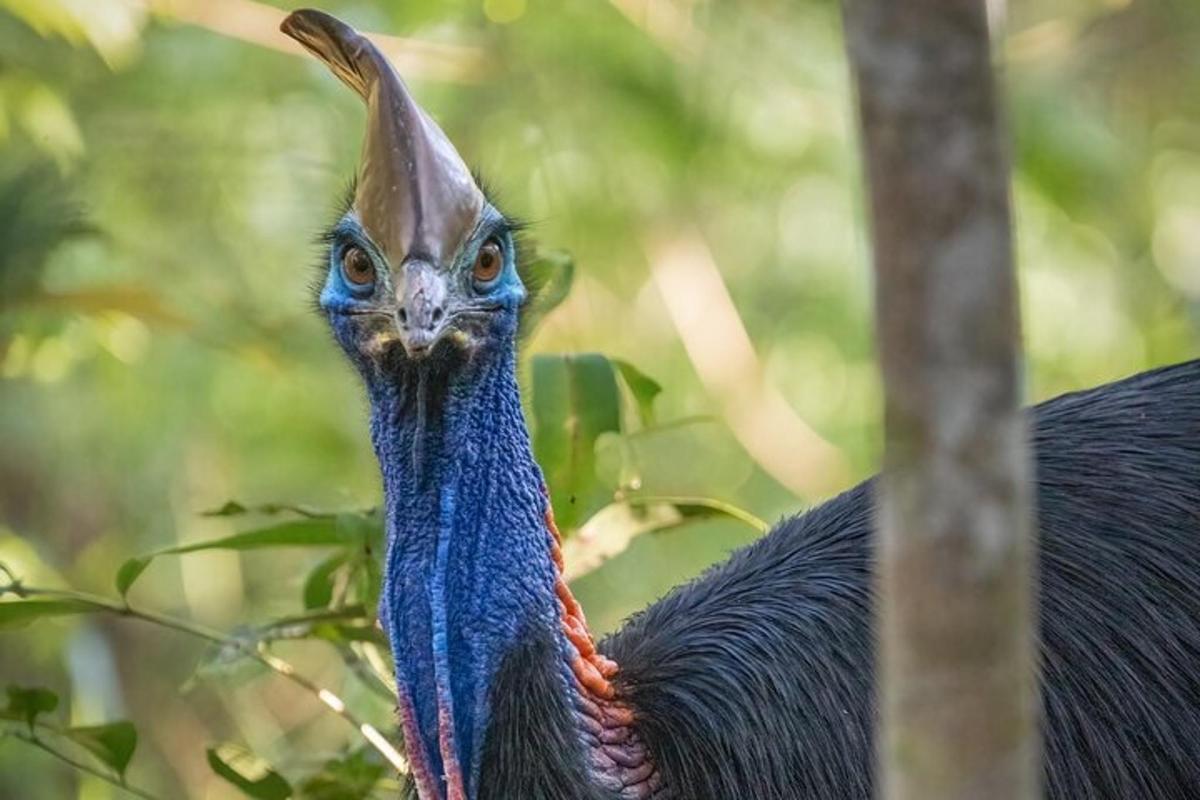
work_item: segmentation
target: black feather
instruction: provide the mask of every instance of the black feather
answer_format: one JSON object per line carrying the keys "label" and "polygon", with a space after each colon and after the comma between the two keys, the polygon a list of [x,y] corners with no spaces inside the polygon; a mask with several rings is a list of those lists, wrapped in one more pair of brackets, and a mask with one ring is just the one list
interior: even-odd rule
{"label": "black feather", "polygon": [[559,651],[549,635],[543,633],[526,637],[518,648],[507,656],[493,685],[492,723],[485,744],[479,799],[486,800],[615,800],[611,794],[591,785],[582,758],[578,733],[562,690]]}
{"label": "black feather", "polygon": [[[1200,797],[1200,470],[1200,360],[1045,402],[1032,411],[1040,533],[1039,596],[1047,797],[1051,800],[1182,800]],[[868,800],[872,791],[874,719],[871,572],[872,482],[868,481],[819,507],[782,523],[773,532],[643,612],[600,647],[620,664],[620,690],[636,711],[638,732],[653,755],[670,798],[689,800]],[[494,691],[495,715],[482,768],[485,798],[600,798],[584,779],[570,720],[548,677],[556,673],[543,647],[535,642],[511,656]]]}

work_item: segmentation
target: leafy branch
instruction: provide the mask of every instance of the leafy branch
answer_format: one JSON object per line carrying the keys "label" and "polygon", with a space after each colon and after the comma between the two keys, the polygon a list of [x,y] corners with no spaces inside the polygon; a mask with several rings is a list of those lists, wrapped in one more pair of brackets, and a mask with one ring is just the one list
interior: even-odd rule
{"label": "leafy branch", "polygon": [[[324,764],[294,787],[256,754],[230,742],[209,746],[205,755],[212,771],[254,800],[284,800],[295,797],[363,800],[384,787],[388,766],[407,773],[406,759],[380,731],[350,711],[342,698],[305,676],[269,649],[272,642],[320,638],[339,654],[347,671],[375,698],[394,706],[395,688],[387,641],[374,619],[382,586],[381,555],[387,545],[381,509],[330,511],[292,503],[244,504],[232,500],[204,515],[225,518],[267,517],[267,522],[212,539],[177,544],[127,558],[115,573],[115,597],[26,584],[7,566],[0,562],[0,631],[51,617],[96,613],[138,620],[201,640],[215,648],[217,664],[248,658],[290,681],[354,727],[363,743]],[[656,455],[679,429],[707,420],[693,417],[659,422],[653,404],[662,387],[630,364],[598,354],[560,356],[538,355],[531,359],[532,390],[530,400],[535,453],[546,474],[563,534],[568,580],[580,577],[627,548],[637,535],[666,532],[704,519],[725,518],[764,533],[768,525],[752,513],[698,491],[653,491],[661,485],[680,486],[657,475]],[[130,603],[129,596],[136,583],[159,558],[211,550],[255,551],[296,547],[329,550],[311,566],[301,588],[302,612],[225,632]],[[66,764],[114,783],[136,797],[152,796],[125,784],[123,772],[136,742],[136,732],[128,721],[92,729],[63,729],[65,739],[80,744],[113,770],[111,774],[58,749],[37,732],[51,729],[33,720],[55,696],[46,689],[14,689],[30,710],[29,729],[6,734],[50,753]],[[124,735],[116,744],[96,741],[100,728],[110,740]]]}
{"label": "leafy branch", "polygon": [[114,786],[131,795],[148,800],[162,800],[156,796],[129,784],[121,777],[95,767],[85,762],[76,759],[53,747],[42,739],[33,734],[26,734],[18,732],[5,732],[2,736],[20,741],[41,750],[77,770],[94,776]]}
{"label": "leafy branch", "polygon": [[[53,712],[58,706],[58,696],[47,689],[10,686],[7,690],[8,704],[0,710],[0,721],[24,724],[28,732],[12,730],[0,730],[0,738],[13,738],[43,751],[76,769],[99,778],[132,795],[150,800],[159,800],[148,792],[126,783],[125,772],[137,744],[137,731],[130,722],[122,721],[93,726],[65,727],[40,719],[41,714]],[[59,739],[86,750],[104,764],[108,769],[100,769],[89,763],[82,761],[55,747],[38,735],[39,731],[49,732]]]}
{"label": "leafy branch", "polygon": [[[353,726],[366,741],[400,772],[407,772],[407,762],[397,749],[379,730],[350,711],[339,696],[302,675],[287,661],[271,653],[261,639],[247,639],[230,636],[193,622],[152,611],[135,608],[126,600],[117,600],[69,589],[52,589],[25,585],[3,564],[0,568],[9,578],[9,584],[0,586],[0,596],[12,594],[21,599],[0,604],[0,628],[25,623],[39,617],[95,612],[135,619],[179,632],[209,642],[228,652],[232,650],[256,661],[313,695],[327,708]],[[302,624],[342,617],[356,611],[343,609],[337,611],[323,610],[290,618],[287,622]]]}

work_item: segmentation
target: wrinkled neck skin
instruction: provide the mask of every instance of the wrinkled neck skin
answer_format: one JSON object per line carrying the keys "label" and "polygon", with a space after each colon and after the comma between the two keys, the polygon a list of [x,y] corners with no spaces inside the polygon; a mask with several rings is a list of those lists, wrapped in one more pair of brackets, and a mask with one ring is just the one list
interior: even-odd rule
{"label": "wrinkled neck skin", "polygon": [[644,782],[648,760],[608,744],[614,737],[635,747],[629,710],[620,704],[609,681],[617,667],[596,653],[579,608],[562,579],[558,540],[541,473],[534,460],[518,394],[514,348],[510,343],[465,357],[450,369],[409,362],[391,372],[366,376],[371,403],[371,432],[384,480],[388,548],[380,617],[390,638],[395,658],[400,720],[415,781],[422,800],[473,800],[480,795],[481,756],[489,722],[489,691],[502,660],[525,637],[550,636],[562,658],[559,670],[564,701],[579,729],[580,756],[590,775],[621,798],[646,796],[626,788]]}

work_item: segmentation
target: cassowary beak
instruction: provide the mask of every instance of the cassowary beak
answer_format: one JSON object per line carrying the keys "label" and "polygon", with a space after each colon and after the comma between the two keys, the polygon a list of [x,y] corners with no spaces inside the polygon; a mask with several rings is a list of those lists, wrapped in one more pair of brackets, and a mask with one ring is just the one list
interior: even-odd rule
{"label": "cassowary beak", "polygon": [[420,357],[431,350],[443,331],[447,296],[447,283],[444,276],[429,264],[417,259],[410,259],[405,262],[403,278],[397,291],[398,315],[402,341],[410,357]]}
{"label": "cassowary beak", "polygon": [[313,10],[299,10],[287,16],[280,28],[328,66],[335,75],[364,99],[368,108],[367,128],[352,208],[361,223],[394,270],[402,270],[409,259],[446,270],[479,221],[486,200],[470,172],[439,126],[419,107],[386,57],[370,40],[332,16]]}

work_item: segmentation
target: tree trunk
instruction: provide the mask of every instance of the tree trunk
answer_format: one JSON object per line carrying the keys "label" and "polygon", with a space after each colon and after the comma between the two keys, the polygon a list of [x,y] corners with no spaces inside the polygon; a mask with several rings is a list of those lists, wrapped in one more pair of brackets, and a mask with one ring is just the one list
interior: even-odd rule
{"label": "tree trunk", "polygon": [[893,800],[1022,800],[1040,795],[1041,774],[1035,673],[1029,454],[1020,403],[1018,310],[1013,264],[1005,135],[995,96],[985,0],[845,0],[847,38],[858,89],[873,231],[877,328],[886,400],[886,448],[877,523],[880,734],[878,743],[880,795]]}

